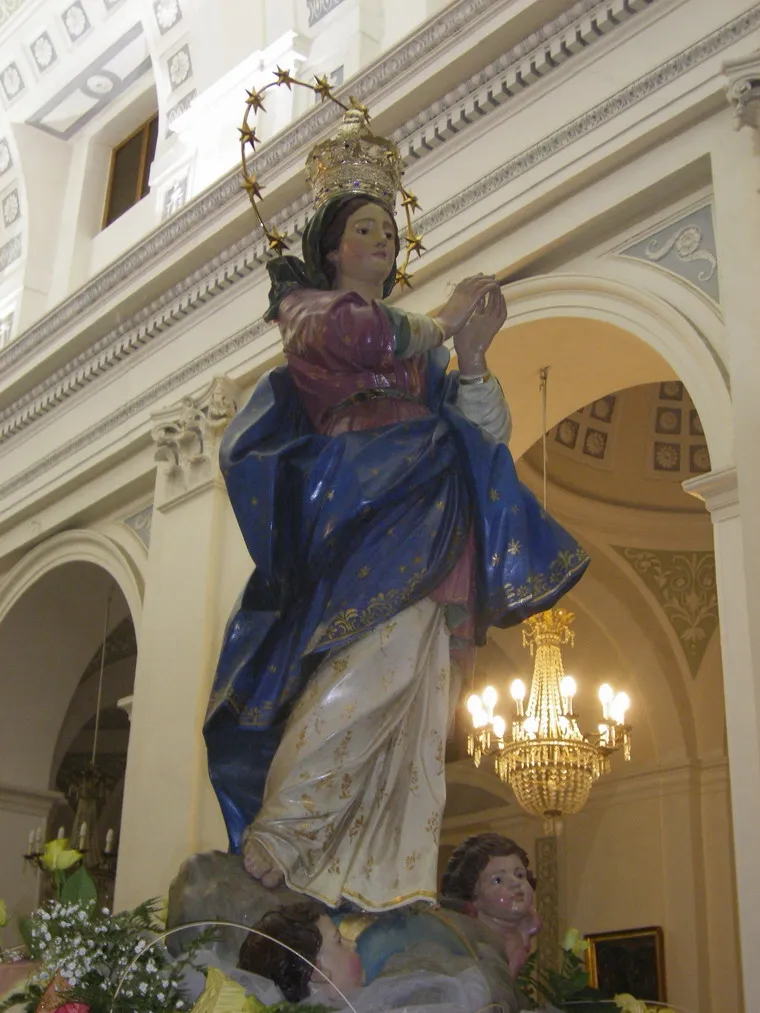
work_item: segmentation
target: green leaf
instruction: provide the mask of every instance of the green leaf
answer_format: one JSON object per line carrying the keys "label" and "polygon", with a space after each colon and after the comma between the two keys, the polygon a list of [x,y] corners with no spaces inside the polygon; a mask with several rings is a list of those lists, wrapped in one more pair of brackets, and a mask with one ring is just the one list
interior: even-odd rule
{"label": "green leaf", "polygon": [[97,903],[97,886],[83,864],[79,868],[66,879],[61,891],[61,902],[66,903]]}
{"label": "green leaf", "polygon": [[32,929],[34,925],[33,919],[29,916],[19,916],[17,920],[18,930],[25,945],[31,954],[33,948]]}

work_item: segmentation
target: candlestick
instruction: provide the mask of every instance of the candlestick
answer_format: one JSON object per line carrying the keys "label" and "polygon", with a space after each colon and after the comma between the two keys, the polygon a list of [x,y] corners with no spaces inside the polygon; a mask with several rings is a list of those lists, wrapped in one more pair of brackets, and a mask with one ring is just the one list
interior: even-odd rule
{"label": "candlestick", "polygon": [[113,853],[114,835],[114,831],[111,827],[107,832],[105,841],[104,854],[106,855],[110,855]]}

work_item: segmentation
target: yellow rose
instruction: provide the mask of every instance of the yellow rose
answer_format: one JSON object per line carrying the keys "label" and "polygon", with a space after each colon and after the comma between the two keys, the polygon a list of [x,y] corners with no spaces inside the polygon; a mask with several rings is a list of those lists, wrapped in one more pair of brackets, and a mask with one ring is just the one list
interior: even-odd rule
{"label": "yellow rose", "polygon": [[68,849],[68,838],[57,838],[46,843],[41,861],[43,867],[49,872],[62,871],[70,868],[82,859],[83,853],[74,849]]}
{"label": "yellow rose", "polygon": [[614,996],[614,1000],[622,1013],[649,1013],[648,1008],[645,1002],[636,999],[633,995],[627,993],[623,993]]}
{"label": "yellow rose", "polygon": [[0,929],[6,926],[8,922],[8,918],[7,909],[5,902],[0,898]]}
{"label": "yellow rose", "polygon": [[589,943],[581,937],[580,931],[576,928],[571,928],[566,931],[563,941],[562,948],[566,951],[571,952],[575,957],[580,958],[589,949]]}

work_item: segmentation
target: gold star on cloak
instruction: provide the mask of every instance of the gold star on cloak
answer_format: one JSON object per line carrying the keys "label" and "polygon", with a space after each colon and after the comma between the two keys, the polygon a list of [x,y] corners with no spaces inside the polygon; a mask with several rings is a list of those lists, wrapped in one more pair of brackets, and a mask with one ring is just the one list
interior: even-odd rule
{"label": "gold star on cloak", "polygon": [[281,235],[276,227],[269,231],[268,229],[265,234],[269,245],[269,252],[274,251],[278,257],[283,254],[284,250],[289,249],[289,245],[282,234]]}
{"label": "gold star on cloak", "polygon": [[283,69],[278,66],[275,72],[277,86],[284,84],[288,87],[289,90],[292,90],[292,84],[297,83],[290,73],[289,69]]}
{"label": "gold star on cloak", "polygon": [[264,112],[266,111],[263,103],[263,92],[252,90],[246,90],[248,97],[245,103],[256,112],[260,111]]}

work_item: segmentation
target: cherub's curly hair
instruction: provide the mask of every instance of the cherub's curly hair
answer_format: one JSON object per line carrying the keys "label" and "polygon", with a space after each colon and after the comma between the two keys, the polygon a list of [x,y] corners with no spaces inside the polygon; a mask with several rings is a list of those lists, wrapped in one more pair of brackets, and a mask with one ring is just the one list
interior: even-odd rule
{"label": "cherub's curly hair", "polygon": [[[309,964],[277,943],[251,932],[241,946],[238,962],[239,968],[267,977],[278,986],[288,1001],[297,1002],[309,996],[309,984],[314,969]],[[315,902],[303,902],[285,906],[269,912],[261,918],[254,928],[289,946],[312,964],[316,964],[317,957],[322,944],[322,935],[316,921],[327,911]]]}
{"label": "cherub's curly hair", "polygon": [[441,890],[442,898],[450,898],[462,901],[473,901],[478,878],[492,857],[516,855],[525,867],[528,881],[534,890],[536,885],[536,879],[529,867],[529,858],[524,849],[511,839],[496,833],[489,832],[470,837],[455,848],[448,862],[442,878]]}

